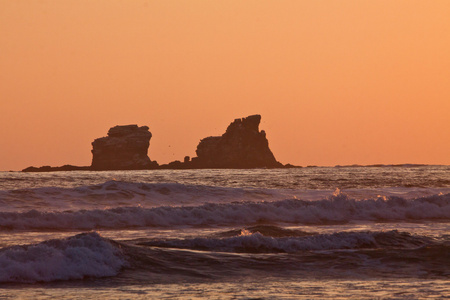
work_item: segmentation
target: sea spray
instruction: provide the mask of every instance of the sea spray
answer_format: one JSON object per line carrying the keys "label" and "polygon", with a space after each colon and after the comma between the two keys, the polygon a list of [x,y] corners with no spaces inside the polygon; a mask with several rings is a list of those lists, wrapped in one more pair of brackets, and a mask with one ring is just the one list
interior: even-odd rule
{"label": "sea spray", "polygon": [[64,239],[59,239],[49,240],[38,244],[7,247],[0,250],[0,282],[45,282],[58,280],[81,279],[87,277],[104,277],[117,275],[121,269],[127,264],[126,259],[119,248],[106,239],[102,238],[99,234],[93,232],[81,234]]}
{"label": "sea spray", "polygon": [[238,224],[247,225],[265,223],[314,224],[343,224],[353,221],[415,222],[421,220],[450,220],[450,194],[442,194],[408,200],[400,197],[379,197],[374,199],[360,200],[354,200],[341,192],[326,199],[315,201],[309,201],[294,199],[288,199],[279,201],[241,202],[226,203],[222,204],[210,203],[194,206],[163,206],[154,208],[132,207],[120,207],[104,209],[52,212],[33,210],[24,213],[10,212],[0,212],[0,228],[11,230],[17,229],[64,230],[77,229],[88,230],[100,228],[118,229],[152,227],[195,226],[230,226]]}

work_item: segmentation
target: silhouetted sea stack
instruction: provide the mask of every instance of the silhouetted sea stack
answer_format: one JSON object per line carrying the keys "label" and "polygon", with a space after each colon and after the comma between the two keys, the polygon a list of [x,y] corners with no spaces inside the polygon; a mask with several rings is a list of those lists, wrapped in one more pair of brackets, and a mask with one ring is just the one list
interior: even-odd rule
{"label": "silhouetted sea stack", "polygon": [[117,126],[110,128],[106,137],[95,139],[92,145],[92,163],[90,167],[83,167],[68,165],[57,167],[44,166],[39,168],[29,167],[21,171],[30,172],[39,172],[85,170],[99,171],[104,170],[133,170],[156,169],[190,169],[213,168],[280,168],[284,167],[288,168],[297,167],[289,164],[284,166],[276,160],[269,147],[265,132],[263,130],[259,131],[259,126],[261,119],[261,115],[254,115],[239,119],[235,119],[228,127],[222,136],[207,137],[201,140],[196,149],[197,157],[191,158],[187,155],[182,162],[177,160],[168,164],[160,165],[155,161],[151,161],[147,154],[152,135],[149,131],[149,127],[145,126],[129,125]]}
{"label": "silhouetted sea stack", "polygon": [[269,148],[268,141],[264,131],[259,131],[259,126],[261,119],[261,115],[253,115],[240,119],[235,119],[228,127],[222,136],[208,137],[201,140],[196,150],[197,156],[190,163],[193,168],[277,168],[284,166],[277,161]]}
{"label": "silhouetted sea stack", "polygon": [[137,125],[126,125],[124,126],[116,126],[109,129],[107,137],[97,138],[92,144],[93,148],[92,151],[93,157],[91,167],[92,170],[134,170],[155,168],[158,166],[156,162],[152,162],[148,156],[148,151],[150,140],[152,136],[147,126],[138,127]]}

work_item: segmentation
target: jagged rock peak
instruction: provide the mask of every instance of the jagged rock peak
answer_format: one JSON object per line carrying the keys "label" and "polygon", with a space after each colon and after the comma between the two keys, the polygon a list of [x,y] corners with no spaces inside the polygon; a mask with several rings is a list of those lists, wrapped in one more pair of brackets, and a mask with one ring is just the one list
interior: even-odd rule
{"label": "jagged rock peak", "polygon": [[242,129],[257,132],[259,132],[259,125],[261,120],[261,116],[259,115],[252,115],[245,118],[235,119],[228,127],[226,131],[227,133],[232,131],[234,130],[238,130]]}
{"label": "jagged rock peak", "polygon": [[261,115],[252,115],[245,118],[236,119],[228,126],[226,131],[222,136],[208,137],[201,140],[196,151],[197,157],[192,160],[192,166],[200,168],[268,168],[282,167],[281,163],[277,162],[273,154],[269,148],[265,132],[258,129],[261,119]]}
{"label": "jagged rock peak", "polygon": [[92,144],[93,147],[92,152],[93,156],[91,168],[95,170],[124,170],[147,169],[157,166],[156,162],[151,162],[151,161],[147,154],[152,135],[149,131],[149,127],[145,126],[139,127],[136,125],[119,125],[109,129],[108,136],[96,139]]}

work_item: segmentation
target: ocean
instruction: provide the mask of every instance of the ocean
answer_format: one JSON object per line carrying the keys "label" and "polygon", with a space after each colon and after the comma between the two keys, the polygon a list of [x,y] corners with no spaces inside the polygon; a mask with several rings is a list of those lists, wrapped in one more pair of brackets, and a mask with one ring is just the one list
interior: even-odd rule
{"label": "ocean", "polygon": [[343,167],[315,167],[284,169],[221,170],[163,170],[90,172],[84,171],[36,173],[0,172],[0,299],[279,299],[450,299],[450,166],[403,165],[399,166]]}

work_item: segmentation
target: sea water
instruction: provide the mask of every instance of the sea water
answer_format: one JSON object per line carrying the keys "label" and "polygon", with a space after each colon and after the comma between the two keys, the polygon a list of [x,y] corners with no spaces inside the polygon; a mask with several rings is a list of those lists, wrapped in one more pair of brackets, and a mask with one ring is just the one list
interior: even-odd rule
{"label": "sea water", "polygon": [[94,172],[84,171],[39,173],[0,172],[0,298],[135,299],[207,298],[212,299],[349,299],[370,299],[377,298],[400,299],[431,298],[441,299],[450,297],[450,166],[402,166],[344,167],[319,167],[288,169],[222,170],[167,170]]}

